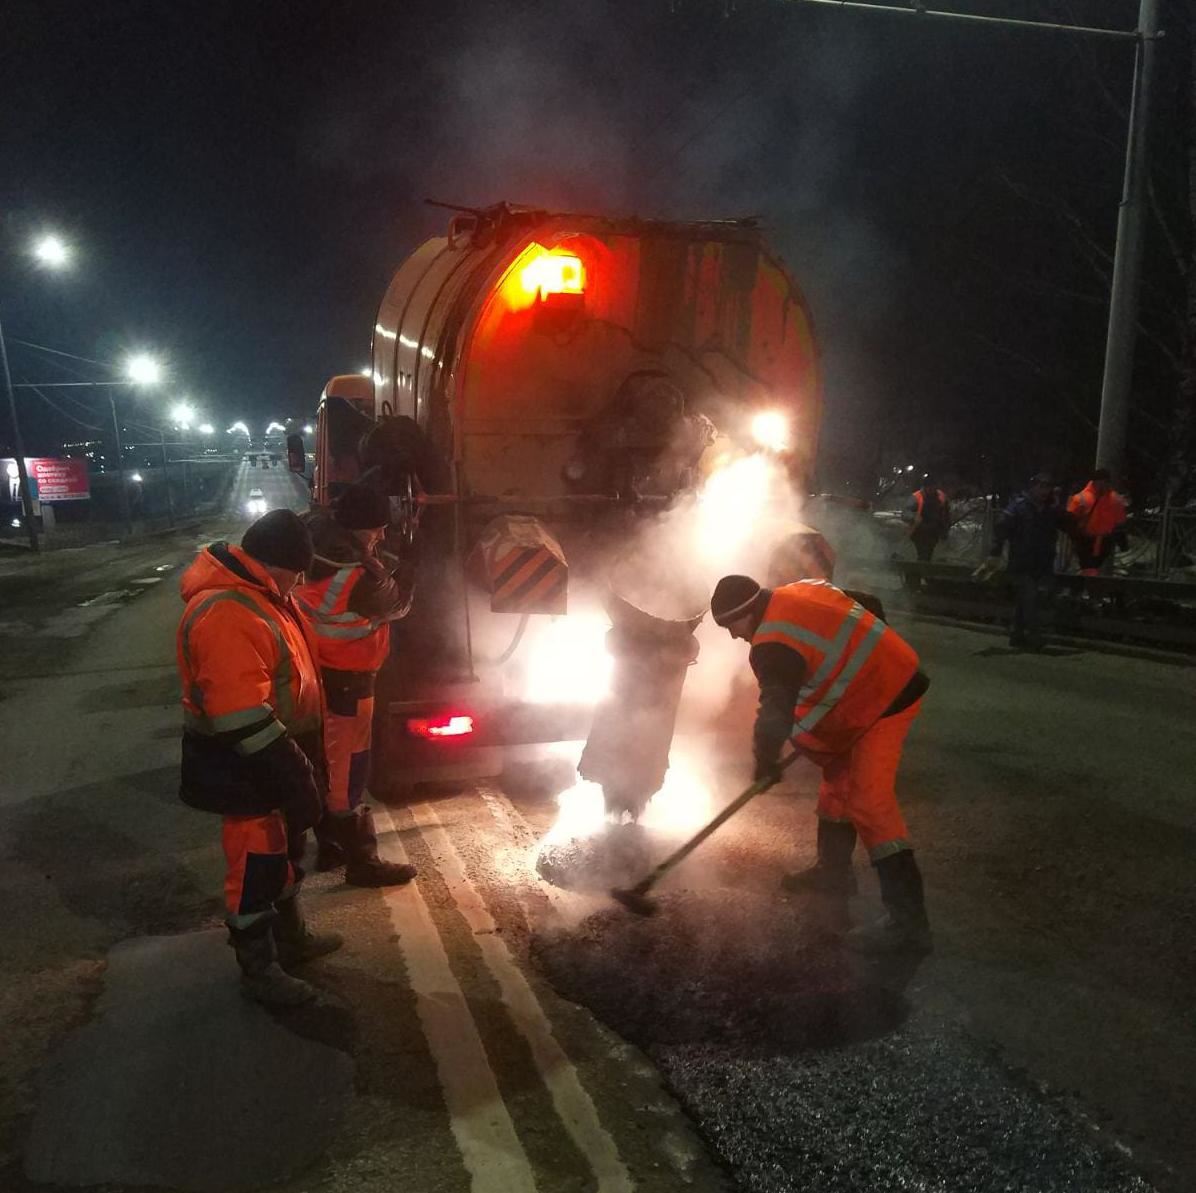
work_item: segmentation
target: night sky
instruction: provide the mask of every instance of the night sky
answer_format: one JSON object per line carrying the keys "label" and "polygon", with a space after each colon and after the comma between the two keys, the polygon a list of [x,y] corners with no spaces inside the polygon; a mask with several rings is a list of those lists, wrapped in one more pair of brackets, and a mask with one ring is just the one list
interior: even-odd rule
{"label": "night sky", "polygon": [[[1004,482],[1046,465],[1075,473],[1090,461],[1099,396],[1110,254],[1119,193],[1133,48],[1042,33],[1011,33],[768,0],[544,0],[532,2],[256,3],[8,0],[0,75],[0,312],[8,336],[111,362],[142,346],[167,355],[172,377],[162,396],[137,399],[143,419],[183,392],[219,422],[311,414],[326,377],[364,365],[376,307],[390,275],[410,248],[444,228],[447,213],[423,206],[425,196],[481,206],[501,199],[566,209],[686,217],[761,216],[811,303],[826,361],[823,485],[846,484],[900,454],[973,483]],[[1140,352],[1134,469],[1148,477],[1174,384],[1162,348],[1178,352],[1179,277],[1156,230],[1150,237],[1145,315],[1161,346]],[[1184,36],[1171,37],[1160,90],[1156,166],[1161,211],[1182,211],[1181,107]],[[992,1],[970,10],[1132,27],[1137,6],[1129,0],[1058,4]],[[23,250],[40,227],[59,229],[78,249],[73,272],[51,277],[29,266]],[[44,450],[73,429],[26,390],[21,400],[32,448]],[[71,379],[47,358],[10,344],[16,380]]]}

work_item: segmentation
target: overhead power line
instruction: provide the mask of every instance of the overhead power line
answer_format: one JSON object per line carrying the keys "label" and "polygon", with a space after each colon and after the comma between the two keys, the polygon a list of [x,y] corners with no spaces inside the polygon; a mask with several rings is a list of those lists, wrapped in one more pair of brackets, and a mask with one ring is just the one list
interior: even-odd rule
{"label": "overhead power line", "polygon": [[60,356],[86,363],[98,365],[107,368],[113,367],[103,362],[31,342],[10,337],[9,342],[57,356]]}
{"label": "overhead power line", "polygon": [[98,431],[102,430],[102,426],[87,422],[64,410],[53,401],[36,386],[28,387],[44,402],[61,416],[78,425],[87,429]]}

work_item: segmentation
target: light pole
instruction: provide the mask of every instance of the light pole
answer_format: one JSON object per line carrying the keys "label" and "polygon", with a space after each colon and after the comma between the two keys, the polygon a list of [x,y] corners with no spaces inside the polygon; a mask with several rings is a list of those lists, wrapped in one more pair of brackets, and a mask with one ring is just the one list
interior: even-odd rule
{"label": "light pole", "polygon": [[162,377],[162,366],[151,356],[140,354],[129,358],[125,365],[126,381],[88,381],[9,384],[10,395],[17,388],[41,389],[46,388],[102,388],[107,390],[114,435],[119,486],[119,500],[127,537],[132,535],[132,520],[126,485],[124,463],[124,450],[121,438],[115,395],[115,388],[127,385],[138,386],[156,384]]}
{"label": "light pole", "polygon": [[1097,465],[1119,471],[1124,455],[1138,311],[1150,105],[1158,40],[1164,35],[1159,26],[1160,0],[1140,0],[1136,29],[1125,30],[986,16],[928,8],[920,3],[900,6],[857,0],[797,0],[797,2],[904,16],[915,20],[940,19],[982,27],[1001,27],[1066,33],[1106,40],[1135,42],[1135,65],[1125,159],[1125,166],[1114,256],[1097,447]]}
{"label": "light pole", "polygon": [[[0,359],[10,415],[23,518],[32,552],[40,551],[40,543],[34,513],[32,491],[25,463],[25,453],[2,325],[0,321]],[[69,245],[60,238],[52,234],[46,234],[33,244],[31,251],[36,261],[44,267],[57,270],[68,266],[72,254]]]}
{"label": "light pole", "polygon": [[25,462],[25,450],[21,433],[2,325],[0,323],[0,355],[10,414],[22,512],[22,520],[26,527],[30,548],[34,552],[41,550],[34,514],[31,490]]}
{"label": "light pole", "polygon": [[1159,34],[1159,0],[1140,0],[1138,33],[1121,204],[1119,210],[1109,312],[1096,457],[1096,465],[1117,473],[1123,468],[1137,326],[1146,192],[1150,106]]}

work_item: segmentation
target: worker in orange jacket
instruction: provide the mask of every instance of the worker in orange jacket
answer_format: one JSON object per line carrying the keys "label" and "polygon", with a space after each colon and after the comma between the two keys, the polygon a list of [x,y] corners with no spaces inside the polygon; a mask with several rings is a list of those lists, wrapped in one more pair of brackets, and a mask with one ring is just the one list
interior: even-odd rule
{"label": "worker in orange jacket", "polygon": [[915,548],[918,561],[928,563],[932,561],[935,548],[949,534],[951,523],[949,502],[945,492],[927,476],[920,488],[913,493],[907,506],[905,516],[910,525],[909,536]]}
{"label": "worker in orange jacket", "polygon": [[241,969],[243,990],[249,997],[271,1006],[294,1006],[311,1000],[318,993],[312,985],[288,974],[286,969],[341,947],[338,934],[314,935],[307,926],[299,902],[305,833],[321,816],[326,775],[322,741],[323,702],[313,636],[289,594],[312,560],[311,538],[301,520],[291,511],[275,510],[250,525],[239,547],[220,541],[203,550],[181,577],[181,593],[186,605],[176,636],[184,715],[180,796],[191,807],[221,815],[226,871],[224,890],[229,936]]}
{"label": "worker in orange jacket", "polygon": [[749,658],[761,691],[753,738],[757,780],[779,780],[779,757],[786,740],[821,768],[816,865],[782,880],[786,889],[846,897],[857,891],[850,860],[858,837],[867,849],[879,880],[886,914],[878,923],[849,931],[846,943],[861,952],[928,951],[932,948],[921,877],[894,790],[904,739],[918,714],[928,682],[914,650],[882,620],[844,592],[824,581],[808,580],[768,590],[749,577],[733,575],[719,580],[710,603],[715,622],[752,645]]}
{"label": "worker in orange jacket", "polygon": [[414,867],[380,859],[371,809],[362,803],[369,771],[376,676],[389,654],[390,622],[404,617],[411,608],[414,584],[413,569],[394,560],[385,563],[379,550],[390,519],[389,499],[363,482],[345,488],[330,511],[320,510],[306,516],[316,553],[306,582],[297,589],[295,597],[314,630],[326,698],[325,741],[330,780],[326,815],[316,830],[320,848],[316,867],[328,870],[344,861],[347,884],[371,887],[405,884],[417,875]]}
{"label": "worker in orange jacket", "polygon": [[1105,468],[1095,470],[1089,483],[1069,499],[1067,509],[1074,519],[1074,531],[1080,574],[1088,576],[1098,576],[1116,546],[1125,547],[1126,502],[1124,498],[1112,488],[1110,472]]}

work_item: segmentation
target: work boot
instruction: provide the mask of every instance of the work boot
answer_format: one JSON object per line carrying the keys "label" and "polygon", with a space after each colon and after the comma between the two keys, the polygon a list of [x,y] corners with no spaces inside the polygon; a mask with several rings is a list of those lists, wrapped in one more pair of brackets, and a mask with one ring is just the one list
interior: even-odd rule
{"label": "work boot", "polygon": [[335,832],[331,825],[332,817],[326,813],[317,824],[314,831],[317,844],[315,870],[322,873],[337,869],[345,864],[345,853],[336,837]]}
{"label": "work boot", "polygon": [[274,922],[273,929],[279,963],[286,970],[321,956],[330,954],[343,946],[343,937],[337,933],[316,934],[308,927],[297,893],[276,902],[277,917]]}
{"label": "work boot", "polygon": [[784,890],[794,893],[809,893],[847,897],[857,893],[858,883],[851,862],[857,834],[853,825],[819,818],[817,830],[817,861],[812,867],[782,876],[781,885]]}
{"label": "work boot", "polygon": [[922,878],[912,851],[904,850],[878,860],[875,864],[886,914],[872,924],[853,929],[845,936],[845,943],[856,952],[876,955],[903,952],[916,954],[932,952],[933,942],[925,908]]}
{"label": "work boot", "polygon": [[378,856],[377,839],[371,810],[361,806],[350,816],[332,818],[330,822],[335,828],[337,838],[346,856],[345,878],[346,884],[364,887],[378,887],[404,885],[415,878],[417,873],[414,866],[386,861]]}
{"label": "work boot", "polygon": [[236,952],[237,961],[242,971],[241,988],[245,996],[267,1007],[290,1008],[303,1005],[317,998],[318,990],[308,983],[287,974],[278,963],[271,918],[264,918],[245,928],[235,928],[229,924],[229,942]]}

